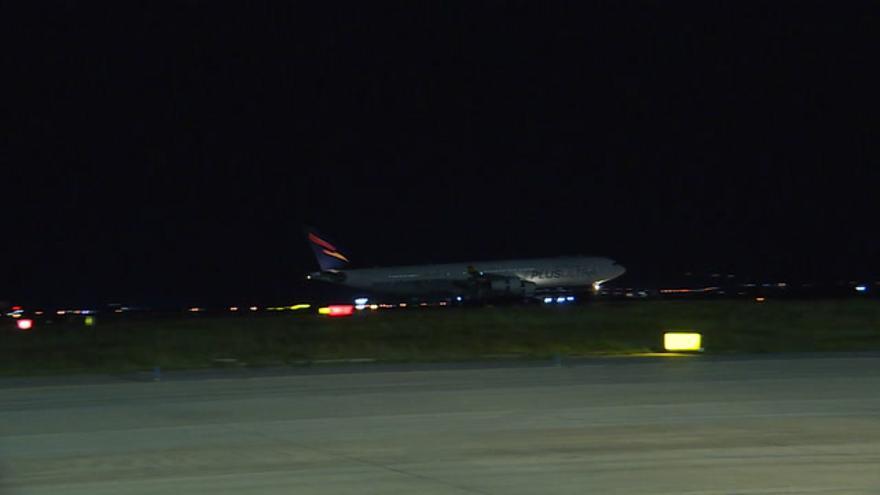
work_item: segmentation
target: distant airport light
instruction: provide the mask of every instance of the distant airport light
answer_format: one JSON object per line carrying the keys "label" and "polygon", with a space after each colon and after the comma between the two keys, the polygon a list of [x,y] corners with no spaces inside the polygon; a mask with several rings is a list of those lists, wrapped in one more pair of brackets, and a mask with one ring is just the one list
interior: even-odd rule
{"label": "distant airport light", "polygon": [[330,308],[328,307],[321,307],[318,309],[318,313],[322,315],[328,315],[330,312]]}
{"label": "distant airport light", "polygon": [[310,304],[300,303],[302,304],[297,304],[290,306],[291,311],[292,310],[299,310],[312,308]]}
{"label": "distant airport light", "polygon": [[866,292],[867,290],[867,286],[863,285],[859,285],[854,287],[857,292]]}
{"label": "distant airport light", "polygon": [[187,311],[195,313],[201,311],[201,308],[197,307],[191,307]]}
{"label": "distant airport light", "polygon": [[700,333],[690,332],[668,332],[664,334],[664,347],[666,351],[702,351],[702,339]]}
{"label": "distant airport light", "polygon": [[231,306],[227,309],[232,312],[236,312],[239,311],[239,307],[235,306]]}
{"label": "distant airport light", "polygon": [[421,307],[427,307],[428,305],[428,303],[426,302],[422,302],[418,305]]}
{"label": "distant airport light", "polygon": [[369,306],[370,310],[376,310],[380,307],[379,306],[378,304],[372,304],[370,305]]}
{"label": "distant airport light", "polygon": [[349,316],[353,314],[354,309],[354,305],[331,305],[327,307],[329,311],[327,314],[332,317],[336,317]]}
{"label": "distant airport light", "polygon": [[30,330],[33,326],[33,320],[29,319],[18,319],[16,322],[17,328],[20,330]]}
{"label": "distant airport light", "polygon": [[38,315],[39,316],[44,314],[45,313],[41,310],[37,310],[36,312],[35,310],[35,315]]}
{"label": "distant airport light", "polygon": [[765,302],[766,300],[766,298],[764,297],[756,297],[755,300],[756,302],[761,303]]}
{"label": "distant airport light", "polygon": [[439,304],[441,306],[446,306],[449,304],[445,301],[440,301]]}
{"label": "distant airport light", "polygon": [[557,297],[556,300],[557,303],[562,303],[566,302],[566,298],[564,297]]}
{"label": "distant airport light", "polygon": [[461,302],[462,300],[462,296],[456,296],[455,299],[456,301]]}
{"label": "distant airport light", "polygon": [[65,315],[66,313],[66,311],[64,310],[57,310],[56,313],[58,315]]}
{"label": "distant airport light", "polygon": [[84,320],[84,325],[87,326],[94,326],[95,324],[95,317],[93,316],[86,316]]}
{"label": "distant airport light", "polygon": [[366,309],[367,306],[364,304],[357,304],[356,306],[355,304],[355,309],[361,311],[365,309]]}
{"label": "distant airport light", "polygon": [[364,297],[362,297],[354,299],[354,303],[357,305],[365,305],[369,302],[368,298]]}
{"label": "distant airport light", "polygon": [[553,298],[551,297],[545,297],[543,300],[544,303],[551,303],[553,302]]}
{"label": "distant airport light", "polygon": [[22,306],[16,305],[14,306],[12,306],[11,309],[13,311],[21,311],[23,310]]}
{"label": "distant airport light", "polygon": [[574,296],[567,296],[566,299],[566,301],[571,302],[575,300]]}
{"label": "distant airport light", "polygon": [[400,303],[397,305],[401,308],[405,308],[407,307],[407,303],[402,303],[404,302]]}
{"label": "distant airport light", "polygon": [[250,306],[249,309],[251,311],[258,311],[259,308],[256,306]]}

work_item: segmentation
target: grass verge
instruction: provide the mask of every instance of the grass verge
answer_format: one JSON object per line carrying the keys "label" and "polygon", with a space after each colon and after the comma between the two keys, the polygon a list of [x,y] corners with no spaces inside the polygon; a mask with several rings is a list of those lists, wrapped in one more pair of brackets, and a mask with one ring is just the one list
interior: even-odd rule
{"label": "grass verge", "polygon": [[576,306],[536,306],[397,310],[369,312],[349,318],[331,319],[314,315],[291,314],[224,316],[194,315],[154,318],[99,319],[94,327],[84,327],[80,321],[40,323],[30,333],[6,329],[0,333],[0,375],[20,375],[77,372],[119,372],[150,369],[157,365],[167,369],[200,368],[220,366],[265,366],[298,364],[321,360],[368,358],[384,361],[444,361],[484,359],[490,357],[548,358],[556,354],[561,356],[659,351],[664,330],[691,330],[703,333],[706,352],[880,351],[880,300],[834,300],[826,301],[770,301],[760,304],[750,301],[659,301],[628,303],[599,302]]}

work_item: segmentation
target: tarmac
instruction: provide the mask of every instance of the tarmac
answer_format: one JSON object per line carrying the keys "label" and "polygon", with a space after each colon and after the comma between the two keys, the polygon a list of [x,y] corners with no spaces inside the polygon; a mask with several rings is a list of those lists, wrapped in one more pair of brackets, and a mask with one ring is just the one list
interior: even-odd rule
{"label": "tarmac", "polygon": [[880,357],[873,355],[825,355],[821,356],[671,357],[578,360],[553,363],[423,366],[370,366],[254,372],[165,373],[158,382],[144,376],[0,380],[0,494],[31,494],[431,494],[880,494]]}

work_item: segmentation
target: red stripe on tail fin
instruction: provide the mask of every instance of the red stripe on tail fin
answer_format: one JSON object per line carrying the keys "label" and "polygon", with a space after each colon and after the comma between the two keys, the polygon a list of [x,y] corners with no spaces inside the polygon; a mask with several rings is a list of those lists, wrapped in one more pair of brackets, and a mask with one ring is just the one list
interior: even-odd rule
{"label": "red stripe on tail fin", "polygon": [[337,249],[331,244],[325,241],[312,233],[308,233],[308,239],[312,242],[332,251],[337,251]]}

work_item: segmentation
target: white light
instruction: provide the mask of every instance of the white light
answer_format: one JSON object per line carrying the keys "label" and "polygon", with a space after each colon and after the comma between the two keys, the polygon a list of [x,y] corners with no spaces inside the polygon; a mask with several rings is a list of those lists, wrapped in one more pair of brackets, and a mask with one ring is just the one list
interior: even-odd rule
{"label": "white light", "polygon": [[866,292],[867,290],[867,286],[863,285],[858,285],[860,286],[856,286],[855,289],[858,292]]}
{"label": "white light", "polygon": [[558,297],[557,299],[556,297],[556,302],[559,303],[563,303],[567,300],[566,299],[565,297]]}
{"label": "white light", "polygon": [[543,300],[544,303],[551,303],[553,302],[553,298],[551,297],[545,297]]}
{"label": "white light", "polygon": [[358,310],[364,310],[367,306],[364,304],[357,304],[356,306],[355,304],[355,309]]}
{"label": "white light", "polygon": [[455,300],[459,302],[462,301],[462,296],[456,296]]}
{"label": "white light", "polygon": [[362,297],[354,299],[354,303],[357,305],[366,305],[368,302],[368,298],[365,297]]}
{"label": "white light", "polygon": [[574,296],[567,296],[565,300],[570,302],[575,300]]}

